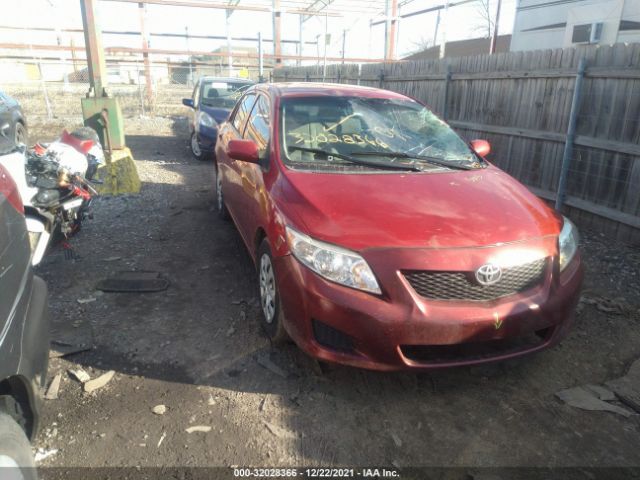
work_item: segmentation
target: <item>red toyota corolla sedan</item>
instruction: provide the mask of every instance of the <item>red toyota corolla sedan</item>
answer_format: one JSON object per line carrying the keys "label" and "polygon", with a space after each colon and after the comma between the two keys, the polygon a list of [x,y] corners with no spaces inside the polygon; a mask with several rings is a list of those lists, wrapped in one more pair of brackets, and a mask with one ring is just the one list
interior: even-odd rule
{"label": "red toyota corolla sedan", "polygon": [[262,84],[251,88],[239,101],[227,122],[221,126],[217,143],[217,201],[221,217],[231,216],[257,266],[264,328],[274,342],[290,338],[307,353],[322,360],[378,370],[429,369],[499,360],[538,351],[557,343],[569,330],[583,277],[575,225],[545,205],[524,186],[482,158],[490,151],[487,141],[466,142],[424,105],[397,93],[363,86],[305,84]]}

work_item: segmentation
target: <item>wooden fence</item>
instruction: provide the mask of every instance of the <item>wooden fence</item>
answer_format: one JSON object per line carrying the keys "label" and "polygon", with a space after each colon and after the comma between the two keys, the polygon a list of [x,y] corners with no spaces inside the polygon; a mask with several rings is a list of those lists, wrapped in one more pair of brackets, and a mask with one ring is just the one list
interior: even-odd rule
{"label": "wooden fence", "polygon": [[[328,65],[324,76],[322,67],[290,67],[274,70],[274,81],[323,81],[379,87],[403,93],[427,104],[467,139],[486,138],[492,143],[491,161],[530,187],[538,196],[555,202],[565,147],[568,152],[566,193],[563,197],[563,210],[581,226],[595,228],[613,237],[633,243],[640,243],[640,44],[612,46],[586,46],[578,48],[507,53],[459,58],[363,65]],[[579,97],[574,109],[576,135],[567,137],[579,64],[583,57],[586,66]]]}

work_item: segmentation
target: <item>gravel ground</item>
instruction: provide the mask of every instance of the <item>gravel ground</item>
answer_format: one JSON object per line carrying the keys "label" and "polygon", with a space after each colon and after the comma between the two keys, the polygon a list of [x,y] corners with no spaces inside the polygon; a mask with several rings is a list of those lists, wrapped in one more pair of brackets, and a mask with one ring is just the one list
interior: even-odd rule
{"label": "gravel ground", "polygon": [[[52,251],[37,271],[49,283],[54,341],[93,346],[90,351],[50,361],[49,377],[62,373],[59,399],[45,401],[42,432],[35,446],[43,451],[58,450],[39,464],[43,466],[164,466],[296,465],[497,466],[640,466],[640,419],[601,412],[585,412],[562,403],[553,396],[557,390],[619,377],[640,354],[640,251],[590,232],[582,232],[587,273],[585,292],[574,330],[560,346],[531,357],[487,367],[464,368],[427,374],[386,374],[336,367],[322,374],[293,346],[273,350],[258,326],[257,287],[252,263],[232,224],[217,219],[214,210],[213,164],[196,162],[188,155],[184,118],[127,121],[127,142],[134,154],[143,184],[141,195],[96,200],[95,216],[71,242],[76,257],[68,261],[59,248]],[[166,292],[146,294],[100,294],[93,289],[97,281],[119,270],[157,270],[172,283]],[[103,388],[88,394],[66,371],[83,367],[92,378],[113,369],[115,377]],[[58,131],[32,129],[32,134],[50,140]],[[211,431],[187,433],[187,427],[208,426]],[[167,407],[162,416],[151,412],[159,404]]]}

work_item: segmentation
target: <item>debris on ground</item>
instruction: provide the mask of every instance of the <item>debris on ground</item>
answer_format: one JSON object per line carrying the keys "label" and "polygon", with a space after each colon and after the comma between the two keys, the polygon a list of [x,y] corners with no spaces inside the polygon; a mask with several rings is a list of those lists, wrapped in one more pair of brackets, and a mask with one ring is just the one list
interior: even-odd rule
{"label": "debris on ground", "polygon": [[596,393],[584,387],[576,387],[559,391],[555,395],[570,406],[584,410],[595,411],[605,411],[615,413],[627,417],[631,416],[633,413],[625,408],[609,403],[600,399]]}
{"label": "debris on ground", "polygon": [[189,433],[200,432],[207,433],[211,431],[212,427],[208,426],[191,426],[193,427],[186,428],[186,432]]}
{"label": "debris on ground", "polygon": [[279,438],[296,438],[295,433],[273,424],[269,422],[263,420],[263,423],[270,433]]}
{"label": "debris on ground", "polygon": [[68,370],[69,374],[78,381],[83,384],[91,380],[91,378],[87,372],[82,369],[77,369],[75,370]]}
{"label": "debris on ground", "polygon": [[98,389],[103,387],[112,379],[115,374],[115,370],[111,370],[96,378],[85,383],[84,384],[84,392],[90,393]]}
{"label": "debris on ground", "polygon": [[58,449],[51,449],[47,450],[42,448],[40,448],[36,451],[34,459],[36,463],[40,462],[58,453]]}
{"label": "debris on ground", "polygon": [[85,304],[96,301],[98,299],[93,296],[89,296],[91,297],[79,298],[77,299],[77,303],[81,304]]}
{"label": "debris on ground", "polygon": [[163,442],[166,437],[166,432],[163,432],[157,444],[157,448],[159,448]]}
{"label": "debris on ground", "polygon": [[51,347],[49,355],[49,358],[58,358],[67,356],[86,351],[91,350],[91,346],[87,344],[79,344],[75,345],[59,341],[53,340],[51,343]]}
{"label": "debris on ground", "polygon": [[622,297],[608,298],[597,295],[592,295],[588,292],[584,292],[580,299],[580,303],[593,305],[601,312],[610,314],[619,315],[624,314],[627,308],[627,304],[626,299]]}
{"label": "debris on ground", "polygon": [[605,385],[611,389],[624,404],[632,408],[638,413],[640,413],[640,359],[637,359],[631,366],[625,376],[609,381],[605,382]]}
{"label": "debris on ground", "polygon": [[167,409],[167,408],[165,405],[161,404],[153,407],[151,410],[154,414],[159,415],[163,415],[166,413]]}
{"label": "debris on ground", "polygon": [[402,446],[402,441],[399,437],[395,432],[391,432],[391,434],[390,434],[393,440],[393,441],[397,448],[401,448]]}
{"label": "debris on ground", "polygon": [[99,281],[95,288],[104,292],[112,292],[121,293],[125,292],[142,293],[146,293],[164,291],[169,287],[170,283],[166,278],[161,278],[159,272],[151,271],[121,271],[112,277]]}
{"label": "debris on ground", "polygon": [[258,364],[275,374],[280,376],[283,378],[288,378],[288,374],[281,368],[274,363],[270,358],[268,352],[261,352],[256,356],[256,360]]}
{"label": "debris on ground", "polygon": [[54,376],[44,396],[45,399],[50,400],[54,400],[58,398],[59,389],[62,376],[63,375],[59,373]]}

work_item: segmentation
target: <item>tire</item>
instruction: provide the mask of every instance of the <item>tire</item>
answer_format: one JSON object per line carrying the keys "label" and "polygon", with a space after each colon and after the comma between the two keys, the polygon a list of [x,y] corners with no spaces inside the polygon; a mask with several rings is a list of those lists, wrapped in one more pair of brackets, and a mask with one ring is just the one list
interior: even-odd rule
{"label": "tire", "polygon": [[19,467],[20,471],[11,472],[8,476],[10,478],[20,478],[21,473],[23,480],[37,480],[37,473],[33,456],[32,455],[31,446],[24,432],[12,417],[4,413],[0,413],[0,466]]}
{"label": "tire", "polygon": [[218,217],[223,220],[229,220],[230,216],[227,208],[225,203],[221,181],[221,177],[218,169],[216,172],[216,206]]}
{"label": "tire", "polygon": [[196,160],[201,161],[206,161],[209,157],[207,153],[203,152],[199,145],[197,137],[197,132],[193,131],[190,138],[190,149],[193,156]]}
{"label": "tire", "polygon": [[284,327],[284,316],[281,304],[277,281],[273,265],[273,259],[269,242],[265,237],[259,248],[257,259],[257,270],[261,311],[261,324],[264,330],[273,344],[282,344],[288,341],[289,337]]}
{"label": "tire", "polygon": [[15,133],[15,144],[17,145],[24,144],[26,145],[28,141],[28,133],[26,128],[24,124],[20,122],[18,122],[17,124],[16,122]]}

